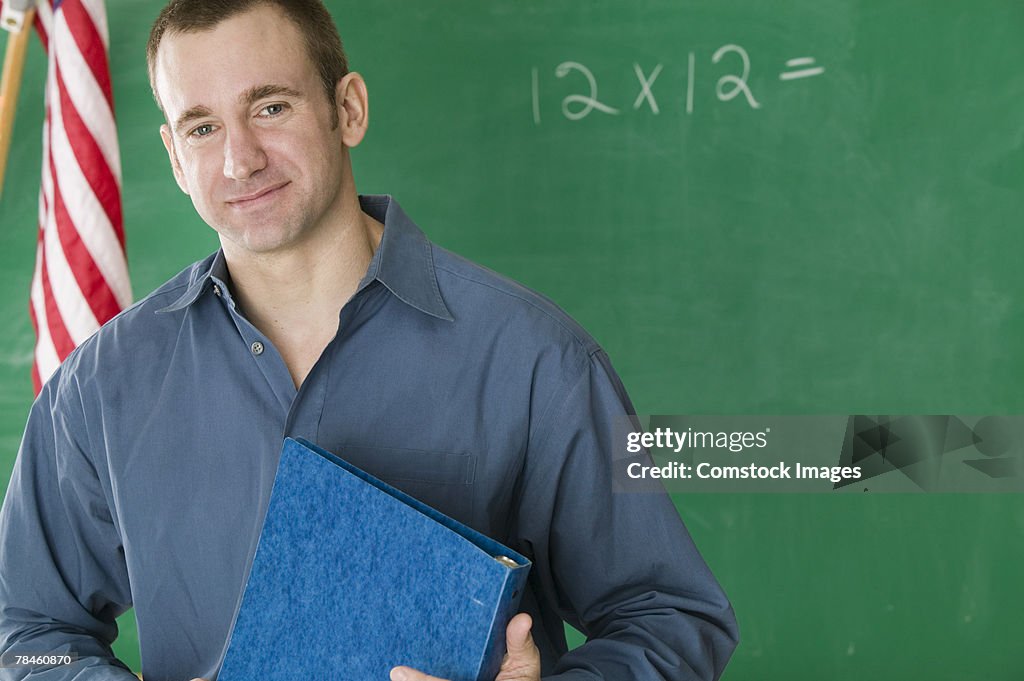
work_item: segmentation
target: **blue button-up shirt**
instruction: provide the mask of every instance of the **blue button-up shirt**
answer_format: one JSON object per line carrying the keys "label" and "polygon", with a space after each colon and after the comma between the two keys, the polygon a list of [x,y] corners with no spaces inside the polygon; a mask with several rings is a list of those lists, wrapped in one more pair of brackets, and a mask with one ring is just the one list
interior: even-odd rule
{"label": "blue button-up shirt", "polygon": [[[738,636],[730,606],[691,541],[670,500],[664,494],[611,494],[612,422],[633,409],[605,354],[589,335],[547,299],[431,244],[390,197],[361,197],[362,209],[385,224],[384,235],[356,292],[340,312],[339,329],[298,390],[274,345],[236,309],[222,252],[195,264],[113,320],[74,352],[45,387],[32,410],[0,517],[0,648],[9,653],[75,652],[80,661],[31,679],[133,679],[108,647],[117,635],[115,617],[134,605],[138,624],[143,675],[149,681],[215,677],[267,507],[284,436],[306,438],[531,558],[534,564],[521,608],[531,613],[545,676],[563,679],[686,679],[718,676]],[[589,642],[566,654],[563,619],[587,634]],[[0,678],[21,678],[28,668],[7,668]]]}

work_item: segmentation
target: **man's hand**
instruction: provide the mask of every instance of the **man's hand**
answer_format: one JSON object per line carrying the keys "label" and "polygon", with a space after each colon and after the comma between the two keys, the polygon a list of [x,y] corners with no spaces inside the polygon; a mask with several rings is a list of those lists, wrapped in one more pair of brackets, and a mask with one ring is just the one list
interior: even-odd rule
{"label": "man's hand", "polygon": [[[507,651],[495,681],[540,681],[540,652],[534,644],[531,633],[532,619],[528,614],[520,613],[509,622],[506,631]],[[391,681],[445,681],[407,667],[401,666],[393,668],[390,674]]]}

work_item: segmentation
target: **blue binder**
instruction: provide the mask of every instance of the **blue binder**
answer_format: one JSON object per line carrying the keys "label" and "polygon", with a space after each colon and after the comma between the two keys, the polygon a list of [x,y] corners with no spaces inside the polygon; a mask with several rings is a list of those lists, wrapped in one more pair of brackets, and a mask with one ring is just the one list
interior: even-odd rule
{"label": "blue binder", "polygon": [[286,439],[258,546],[254,556],[217,681],[287,680],[298,678],[346,681],[387,681],[391,667],[404,664],[452,681],[493,681],[505,651],[505,626],[516,612],[530,565],[525,557],[452,519],[308,442]]}

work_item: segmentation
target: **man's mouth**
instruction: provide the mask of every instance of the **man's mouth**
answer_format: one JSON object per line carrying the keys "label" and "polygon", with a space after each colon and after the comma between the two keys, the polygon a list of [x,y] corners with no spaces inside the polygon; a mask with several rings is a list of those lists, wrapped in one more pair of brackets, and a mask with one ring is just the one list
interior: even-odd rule
{"label": "man's mouth", "polygon": [[226,201],[230,206],[242,208],[259,204],[271,199],[278,191],[288,185],[290,181],[284,181],[247,194],[231,198]]}

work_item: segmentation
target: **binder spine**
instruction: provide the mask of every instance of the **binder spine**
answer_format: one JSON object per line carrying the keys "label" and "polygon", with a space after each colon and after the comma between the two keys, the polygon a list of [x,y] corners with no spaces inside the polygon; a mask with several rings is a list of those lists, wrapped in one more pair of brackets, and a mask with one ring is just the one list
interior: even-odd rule
{"label": "binder spine", "polygon": [[491,627],[475,681],[493,681],[498,673],[506,650],[506,627],[511,618],[517,613],[529,570],[529,565],[525,565],[507,571],[501,594],[491,620]]}

